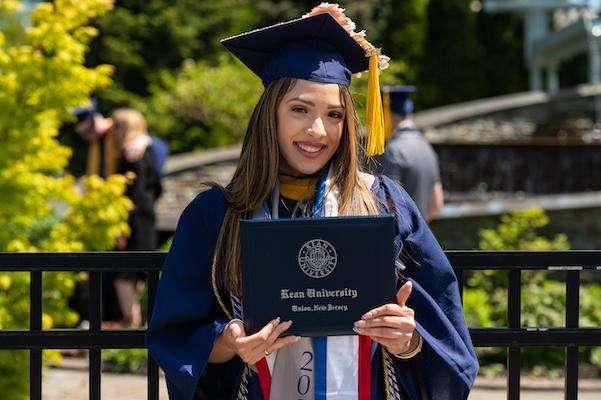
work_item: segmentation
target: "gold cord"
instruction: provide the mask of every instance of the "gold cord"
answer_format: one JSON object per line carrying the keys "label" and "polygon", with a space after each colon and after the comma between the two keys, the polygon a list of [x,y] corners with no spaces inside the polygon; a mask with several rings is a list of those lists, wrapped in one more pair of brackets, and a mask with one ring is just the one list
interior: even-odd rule
{"label": "gold cord", "polygon": [[211,282],[214,293],[219,305],[225,314],[229,320],[235,319],[234,318],[225,305],[221,297],[217,286],[216,275],[216,254],[214,254],[212,259],[211,274]]}

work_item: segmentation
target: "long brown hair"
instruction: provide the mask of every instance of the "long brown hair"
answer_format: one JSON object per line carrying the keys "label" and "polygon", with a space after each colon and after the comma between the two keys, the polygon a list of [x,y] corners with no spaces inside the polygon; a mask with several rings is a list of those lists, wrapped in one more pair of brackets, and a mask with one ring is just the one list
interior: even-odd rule
{"label": "long brown hair", "polygon": [[[296,79],[288,78],[281,78],[268,85],[255,108],[250,120],[243,143],[240,158],[229,188],[222,188],[228,203],[216,247],[213,267],[217,286],[236,294],[240,294],[240,220],[252,218],[253,213],[259,208],[270,195],[278,176],[280,155],[277,138],[277,108],[284,96],[296,83]],[[379,213],[376,201],[370,189],[360,177],[360,149],[357,117],[353,100],[347,87],[339,84],[341,101],[346,110],[343,131],[339,147],[332,160],[333,167],[332,182],[339,190],[339,215],[370,215]]]}

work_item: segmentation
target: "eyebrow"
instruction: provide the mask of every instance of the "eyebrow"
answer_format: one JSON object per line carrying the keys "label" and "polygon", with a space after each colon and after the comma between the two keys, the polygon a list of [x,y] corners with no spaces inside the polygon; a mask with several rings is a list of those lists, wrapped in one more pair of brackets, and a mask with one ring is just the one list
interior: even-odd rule
{"label": "eyebrow", "polygon": [[[311,101],[303,99],[299,97],[295,97],[290,99],[285,103],[291,103],[289,102],[297,101],[313,106],[316,104]],[[328,104],[328,109],[345,109],[344,105],[340,104],[330,104],[329,106]]]}

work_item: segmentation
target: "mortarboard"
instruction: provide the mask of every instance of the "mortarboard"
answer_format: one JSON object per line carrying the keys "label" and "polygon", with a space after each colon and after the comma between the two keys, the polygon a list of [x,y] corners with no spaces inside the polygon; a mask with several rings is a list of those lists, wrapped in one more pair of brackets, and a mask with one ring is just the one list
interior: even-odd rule
{"label": "mortarboard", "polygon": [[383,108],[386,133],[386,140],[390,139],[393,130],[390,125],[391,118],[390,113],[393,112],[404,117],[412,113],[413,111],[413,102],[409,96],[410,93],[414,93],[416,90],[416,86],[404,86],[382,85],[381,87],[383,103]]}
{"label": "mortarboard", "polygon": [[[369,157],[384,151],[384,122],[379,88],[378,67],[380,52],[363,37],[363,33],[354,32],[354,23],[344,15],[337,5],[323,3],[310,13],[300,18],[244,33],[221,40],[222,44],[254,73],[260,77],[265,87],[277,79],[283,77],[307,80],[324,83],[335,83],[349,86],[352,74],[369,70],[366,122],[368,133],[366,151]],[[338,23],[339,18],[345,23],[346,27]],[[336,13],[336,19],[329,13]]]}
{"label": "mortarboard", "polygon": [[69,112],[77,118],[77,124],[93,116],[97,111],[97,99],[92,98],[87,105],[81,106],[74,109]]}
{"label": "mortarboard", "polygon": [[264,86],[281,77],[297,78],[325,83],[340,83],[350,86],[350,74],[368,70],[368,60],[363,49],[336,20],[328,14],[321,14],[310,17],[301,18],[245,33],[222,40],[222,44],[246,65],[250,70],[261,78]]}

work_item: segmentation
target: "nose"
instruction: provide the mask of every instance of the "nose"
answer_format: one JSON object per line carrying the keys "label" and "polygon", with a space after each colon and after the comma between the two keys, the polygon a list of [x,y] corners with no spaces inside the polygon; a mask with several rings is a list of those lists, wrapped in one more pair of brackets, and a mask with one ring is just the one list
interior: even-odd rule
{"label": "nose", "polygon": [[309,135],[317,137],[326,135],[326,132],[324,124],[322,119],[320,118],[316,118],[311,125],[311,126],[307,131]]}

